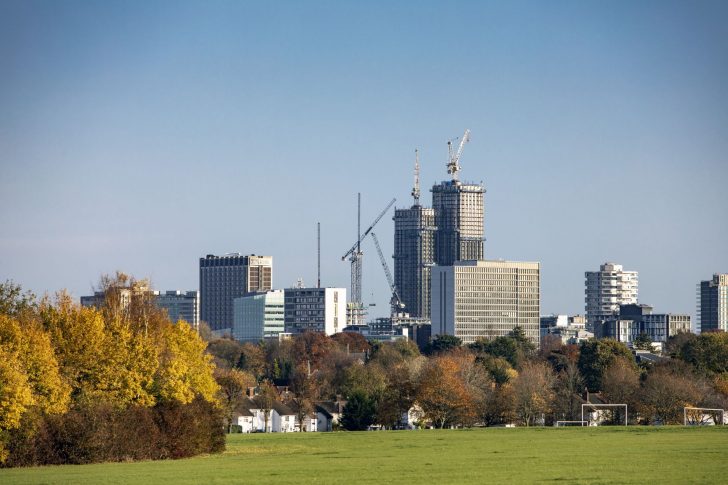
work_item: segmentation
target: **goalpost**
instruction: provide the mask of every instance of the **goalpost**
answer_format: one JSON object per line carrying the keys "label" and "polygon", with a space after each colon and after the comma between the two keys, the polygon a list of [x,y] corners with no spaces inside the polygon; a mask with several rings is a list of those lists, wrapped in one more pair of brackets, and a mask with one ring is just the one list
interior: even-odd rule
{"label": "goalpost", "polygon": [[[608,408],[623,407],[624,409],[624,425],[627,426],[628,424],[628,404],[599,404],[590,403],[586,404],[581,404],[581,411],[582,421],[584,421],[584,410],[586,406],[592,409],[604,408]],[[587,425],[588,427],[588,420]]]}
{"label": "goalpost", "polygon": [[560,421],[556,421],[555,426],[557,427],[574,426],[588,426],[588,421],[570,420],[558,420]]}
{"label": "goalpost", "polygon": [[[707,425],[707,421],[704,417],[707,413],[708,419],[712,418],[715,425],[723,425],[725,422],[725,409],[709,408],[684,407],[684,425]],[[720,422],[716,418],[719,413],[720,415]]]}

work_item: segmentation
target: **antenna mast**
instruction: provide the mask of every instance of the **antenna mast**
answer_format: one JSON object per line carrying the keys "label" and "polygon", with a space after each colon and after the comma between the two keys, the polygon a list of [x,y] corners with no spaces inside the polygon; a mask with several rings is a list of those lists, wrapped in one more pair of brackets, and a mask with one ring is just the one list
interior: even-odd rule
{"label": "antenna mast", "polygon": [[317,222],[317,288],[321,288],[321,239],[320,226],[320,222]]}
{"label": "antenna mast", "polygon": [[415,159],[414,180],[414,184],[413,189],[411,194],[414,199],[414,205],[419,206],[420,191],[419,174],[419,168],[420,170],[419,161],[419,154],[418,149],[415,149]]}

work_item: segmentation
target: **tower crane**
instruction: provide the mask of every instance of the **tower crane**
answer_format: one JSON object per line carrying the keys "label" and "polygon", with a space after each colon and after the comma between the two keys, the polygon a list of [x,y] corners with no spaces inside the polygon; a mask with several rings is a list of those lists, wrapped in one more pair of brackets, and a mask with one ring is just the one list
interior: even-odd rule
{"label": "tower crane", "polygon": [[466,129],[456,152],[453,152],[453,148],[452,141],[448,141],[448,146],[449,160],[447,164],[447,168],[448,174],[452,174],[452,180],[457,182],[458,178],[458,173],[460,170],[459,161],[463,151],[464,145],[466,143],[470,140],[470,130]]}
{"label": "tower crane", "polygon": [[392,295],[390,300],[391,312],[392,317],[396,316],[405,306],[400,297],[395,286],[392,275],[386,261],[375,233],[371,231],[371,236],[375,245],[391,291]]}
{"label": "tower crane", "polygon": [[343,262],[348,256],[351,263],[351,293],[352,312],[353,320],[356,320],[355,325],[363,313],[363,308],[361,291],[362,283],[362,267],[363,253],[361,250],[361,243],[379,221],[396,201],[394,197],[380,213],[364,233],[360,233],[360,195],[359,193],[358,218],[358,239],[354,244],[341,258]]}

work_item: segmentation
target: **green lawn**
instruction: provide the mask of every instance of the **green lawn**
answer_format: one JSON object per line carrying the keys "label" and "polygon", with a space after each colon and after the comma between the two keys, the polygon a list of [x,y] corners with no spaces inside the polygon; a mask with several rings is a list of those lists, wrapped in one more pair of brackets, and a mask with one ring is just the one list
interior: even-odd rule
{"label": "green lawn", "polygon": [[728,476],[728,428],[641,427],[621,428],[597,428],[503,428],[468,430],[438,430],[348,433],[315,433],[231,435],[225,454],[174,461],[142,462],[0,470],[0,483],[4,485],[24,483],[92,483],[96,484],[127,483],[214,483],[296,484],[303,483],[482,483],[558,481],[598,483],[725,483]]}

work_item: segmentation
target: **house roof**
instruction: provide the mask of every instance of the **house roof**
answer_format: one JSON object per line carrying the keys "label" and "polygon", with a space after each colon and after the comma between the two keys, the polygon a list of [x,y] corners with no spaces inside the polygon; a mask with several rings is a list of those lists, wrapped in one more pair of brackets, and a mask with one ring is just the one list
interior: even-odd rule
{"label": "house roof", "polygon": [[273,409],[280,415],[295,415],[295,412],[290,408],[284,404],[277,401],[273,403],[272,409]]}
{"label": "house roof", "polygon": [[330,419],[333,418],[332,414],[323,407],[319,405],[316,405],[315,408],[316,412],[318,412]]}
{"label": "house roof", "polygon": [[337,414],[341,414],[346,401],[320,401],[316,403],[316,406],[321,408],[328,412],[331,415]]}

